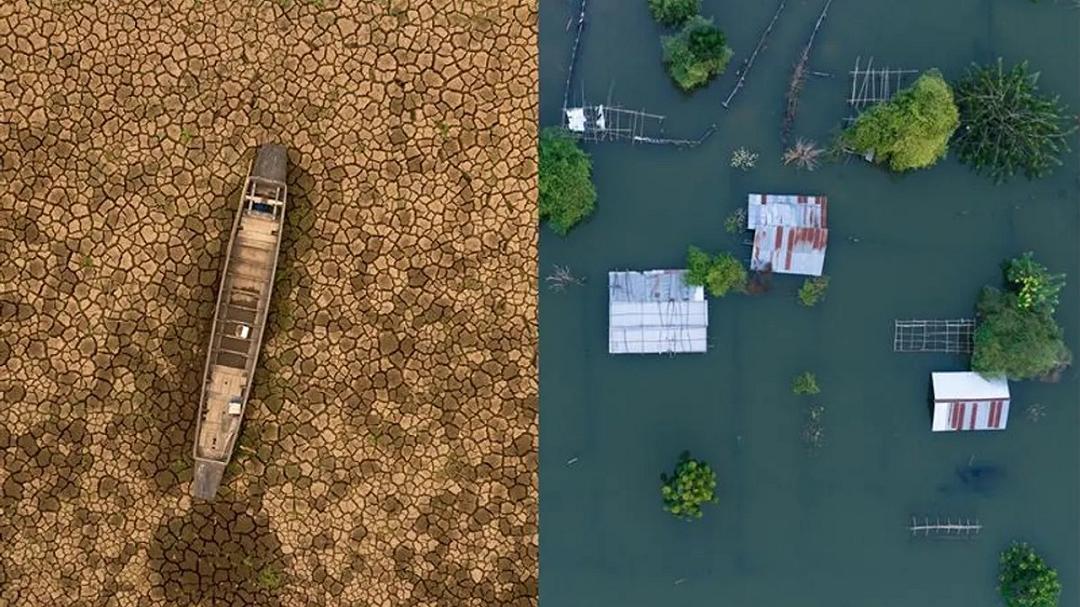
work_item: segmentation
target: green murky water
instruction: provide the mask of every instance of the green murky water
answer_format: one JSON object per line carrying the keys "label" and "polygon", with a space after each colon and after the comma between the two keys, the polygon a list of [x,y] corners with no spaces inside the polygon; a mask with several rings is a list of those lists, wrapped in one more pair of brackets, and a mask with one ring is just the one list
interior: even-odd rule
{"label": "green murky water", "polygon": [[[658,35],[642,0],[590,0],[590,19],[581,52],[575,97],[614,101],[668,115],[668,134],[695,134],[715,122],[719,131],[705,145],[690,151],[609,143],[591,146],[600,206],[591,220],[562,239],[544,228],[541,238],[541,272],[567,264],[588,283],[563,293],[542,292],[540,303],[541,433],[541,603],[542,607],[752,605],[756,607],[994,606],[997,554],[1013,538],[1029,539],[1059,569],[1064,587],[1061,606],[1080,605],[1078,387],[1075,368],[1059,384],[1013,383],[1013,413],[1005,433],[931,434],[926,403],[930,371],[965,369],[962,356],[892,353],[893,319],[969,317],[980,286],[998,281],[1000,259],[1027,249],[1071,280],[1058,315],[1073,349],[1078,351],[1080,162],[1074,152],[1051,178],[996,187],[950,159],[930,170],[898,178],[854,160],[801,174],[780,165],[780,121],[787,78],[823,3],[791,0],[745,87],[728,111],[720,106],[735,81],[734,68],[749,53],[775,8],[774,1],[704,1],[703,13],[715,16],[737,51],[731,72],[690,98],[679,94],[661,70]],[[836,75],[807,82],[793,135],[826,141],[846,113],[847,73],[858,54],[896,67],[939,68],[952,79],[971,61],[1028,59],[1042,74],[1041,85],[1080,109],[1080,11],[1045,0],[914,0],[906,2],[835,0],[814,50],[812,69]],[[768,294],[711,301],[707,355],[608,356],[606,271],[681,266],[687,244],[747,253],[742,236],[728,236],[721,224],[750,191],[828,194],[830,235],[826,272],[834,279],[825,304],[805,310],[794,299],[801,278],[777,276]],[[720,479],[720,502],[695,523],[677,522],[659,508],[658,478],[685,448],[714,464]],[[541,123],[557,124],[571,34],[565,28],[577,2],[541,1]],[[975,541],[912,541],[906,528],[911,514],[975,516],[986,526]],[[824,404],[825,445],[811,455],[800,439],[809,402]],[[790,395],[790,379],[803,369],[816,372],[824,392],[811,402]],[[731,151],[745,145],[761,153],[757,168],[745,174],[727,168]],[[993,483],[964,484],[956,472],[973,462],[1001,472]],[[1037,403],[1046,407],[1042,421],[1028,421],[1024,408]]]}

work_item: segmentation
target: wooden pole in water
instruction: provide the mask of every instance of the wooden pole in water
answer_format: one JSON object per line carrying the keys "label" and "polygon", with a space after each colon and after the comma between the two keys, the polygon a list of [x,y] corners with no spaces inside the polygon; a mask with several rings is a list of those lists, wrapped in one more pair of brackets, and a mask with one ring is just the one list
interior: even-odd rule
{"label": "wooden pole in water", "polygon": [[801,56],[794,69],[787,96],[787,106],[782,127],[782,141],[786,146],[797,111],[798,101],[805,78],[806,67],[817,34],[826,16],[832,0],[827,0],[818,18],[807,43],[803,49]]}
{"label": "wooden pole in water", "polygon": [[586,6],[587,0],[581,0],[580,15],[579,13],[577,28],[569,62],[567,78],[564,91],[564,99],[563,106],[564,114],[567,107],[575,67],[576,59],[585,23]]}
{"label": "wooden pole in water", "polygon": [[770,22],[760,37],[756,47],[750,56],[745,62],[740,71],[739,77],[735,85],[722,105],[726,109],[731,101],[744,84],[746,78],[759,52],[763,49],[767,39],[779,17],[786,5],[786,0],[781,0]]}

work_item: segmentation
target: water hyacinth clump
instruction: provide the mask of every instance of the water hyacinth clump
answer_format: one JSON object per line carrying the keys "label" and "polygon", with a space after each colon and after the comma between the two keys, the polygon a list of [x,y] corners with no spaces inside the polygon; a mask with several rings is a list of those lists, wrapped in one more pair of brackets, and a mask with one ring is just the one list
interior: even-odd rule
{"label": "water hyacinth clump", "polygon": [[758,154],[749,150],[744,147],[740,147],[733,152],[729,166],[745,171],[747,171],[755,167],[758,158]]}
{"label": "water hyacinth clump", "polygon": [[821,390],[817,383],[816,375],[809,370],[798,375],[793,379],[792,386],[792,392],[796,395],[814,395],[819,394]]}
{"label": "water hyacinth clump", "polygon": [[701,505],[717,502],[715,492],[717,484],[716,474],[707,463],[691,458],[688,452],[683,452],[672,476],[662,475],[661,493],[665,511],[685,520],[692,520],[702,517]]}

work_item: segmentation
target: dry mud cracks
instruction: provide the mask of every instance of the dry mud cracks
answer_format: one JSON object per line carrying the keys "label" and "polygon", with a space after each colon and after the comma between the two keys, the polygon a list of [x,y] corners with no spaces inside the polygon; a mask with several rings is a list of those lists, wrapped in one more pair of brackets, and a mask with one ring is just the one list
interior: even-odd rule
{"label": "dry mud cracks", "polygon": [[[536,6],[534,0],[133,0],[14,0],[0,3],[0,554],[0,605],[535,605],[537,552],[536,504],[535,221]],[[189,499],[190,447],[215,286],[236,198],[255,145],[268,140],[290,146],[292,202],[262,365],[241,443],[216,504]]]}

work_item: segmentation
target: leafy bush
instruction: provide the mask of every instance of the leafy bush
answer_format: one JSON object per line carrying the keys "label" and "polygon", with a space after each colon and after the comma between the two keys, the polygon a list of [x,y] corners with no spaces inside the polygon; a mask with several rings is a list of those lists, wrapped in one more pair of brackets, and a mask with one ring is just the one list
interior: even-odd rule
{"label": "leafy bush", "polygon": [[747,272],[742,263],[731,254],[726,252],[711,256],[697,247],[691,246],[688,251],[687,262],[688,271],[685,277],[686,283],[690,285],[703,285],[711,296],[722,297],[730,291],[744,291],[747,283]]}
{"label": "leafy bush", "polygon": [[648,0],[648,4],[654,19],[659,23],[666,26],[679,26],[698,13],[700,8],[700,0]]}
{"label": "leafy bush", "polygon": [[792,388],[792,392],[797,395],[815,395],[820,393],[820,389],[817,383],[815,374],[811,372],[807,371],[798,375],[793,379]]}
{"label": "leafy bush", "polygon": [[679,518],[690,520],[702,517],[701,507],[703,504],[717,502],[715,492],[717,481],[715,472],[704,462],[690,458],[689,453],[684,451],[680,457],[673,476],[661,475],[662,484],[661,493],[665,510]]}
{"label": "leafy bush", "polygon": [[920,76],[913,85],[899,92],[888,101],[877,105],[862,113],[854,123],[840,135],[840,144],[861,153],[873,153],[875,162],[886,163],[895,172],[931,166],[946,154],[949,139],[959,124],[958,112],[950,87],[937,70],[930,70]]}
{"label": "leafy bush", "polygon": [[1031,252],[1026,252],[1020,256],[1006,262],[1004,269],[1006,279],[1017,292],[1018,306],[1024,309],[1034,310],[1048,314],[1053,314],[1058,303],[1060,291],[1064,288],[1065,280],[1064,274],[1050,274],[1046,267],[1035,261]]}
{"label": "leafy bush", "polygon": [[723,73],[733,53],[727,45],[725,35],[712,24],[712,20],[697,15],[687,20],[680,34],[662,37],[663,58],[670,76],[683,91],[691,91],[705,84],[715,76]]}
{"label": "leafy bush", "polygon": [[595,208],[596,193],[591,180],[591,158],[577,146],[576,140],[562,129],[552,127],[541,131],[539,147],[539,213],[541,220],[546,220],[556,233],[564,235],[576,224],[591,214]]}
{"label": "leafy bush", "polygon": [[1006,180],[1019,171],[1030,179],[1044,176],[1061,163],[1060,155],[1068,150],[1067,138],[1076,128],[1066,126],[1066,110],[1056,97],[1040,96],[1037,84],[1039,73],[1029,73],[1025,62],[1006,70],[1000,57],[996,64],[984,66],[973,65],[956,87],[956,100],[960,114],[960,127],[954,140],[958,158],[978,172],[985,174],[1000,182]]}
{"label": "leafy bush", "polygon": [[808,307],[814,306],[819,301],[824,298],[829,282],[829,277],[825,276],[807,278],[799,290],[798,297],[801,304]]}
{"label": "leafy bush", "polygon": [[1008,607],[1057,607],[1061,586],[1056,571],[1048,566],[1042,558],[1027,543],[1015,543],[1001,554],[998,590]]}
{"label": "leafy bush", "polygon": [[978,322],[974,336],[974,349],[971,364],[973,370],[985,375],[1006,375],[1009,379],[1020,380],[1048,376],[1070,364],[1072,356],[1063,339],[1062,332],[1050,314],[1031,308],[1022,307],[1018,295],[1013,292],[1002,292],[990,287],[985,287],[977,304]]}

